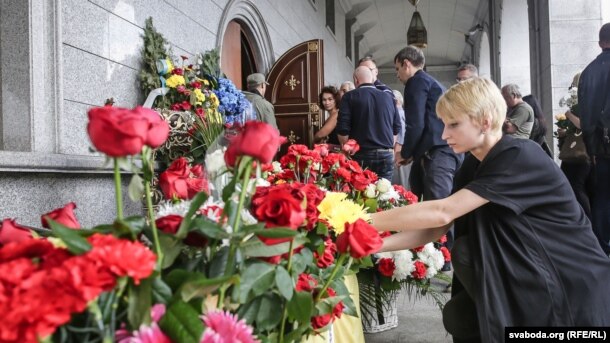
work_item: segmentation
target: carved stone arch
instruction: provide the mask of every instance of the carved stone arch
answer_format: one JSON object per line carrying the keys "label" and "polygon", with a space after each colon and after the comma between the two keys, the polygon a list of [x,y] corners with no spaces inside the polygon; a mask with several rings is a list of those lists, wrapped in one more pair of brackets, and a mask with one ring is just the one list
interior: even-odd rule
{"label": "carved stone arch", "polygon": [[265,22],[261,13],[255,5],[251,1],[245,0],[230,0],[224,10],[219,25],[216,47],[222,48],[224,33],[230,22],[234,20],[240,22],[247,38],[252,44],[256,64],[259,69],[258,72],[267,73],[274,62],[272,42]]}

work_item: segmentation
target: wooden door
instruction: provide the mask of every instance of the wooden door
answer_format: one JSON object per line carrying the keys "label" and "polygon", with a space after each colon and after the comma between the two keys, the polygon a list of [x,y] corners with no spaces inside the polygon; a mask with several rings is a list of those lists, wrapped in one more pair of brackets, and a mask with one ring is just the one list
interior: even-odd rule
{"label": "wooden door", "polygon": [[280,152],[281,157],[286,151],[289,144],[302,144],[313,147],[313,134],[323,125],[320,109],[318,105],[318,97],[324,82],[323,57],[323,40],[317,39],[302,43],[289,50],[276,61],[268,74],[268,80],[269,84],[265,96],[274,106],[276,119],[281,135],[287,137],[289,142],[283,146]]}

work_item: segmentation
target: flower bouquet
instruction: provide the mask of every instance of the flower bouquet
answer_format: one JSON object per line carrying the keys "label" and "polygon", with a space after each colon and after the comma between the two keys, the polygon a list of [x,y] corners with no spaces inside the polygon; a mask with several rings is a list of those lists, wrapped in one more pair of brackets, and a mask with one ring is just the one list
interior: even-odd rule
{"label": "flower bouquet", "polygon": [[[351,211],[335,211],[335,193],[327,192],[312,184],[299,182],[270,184],[256,177],[262,174],[262,166],[270,163],[283,139],[268,124],[248,121],[233,139],[223,155],[231,181],[220,191],[218,200],[207,195],[209,185],[203,167],[189,164],[186,158],[177,159],[158,179],[166,200],[155,212],[152,206],[150,183],[153,177],[153,149],[162,145],[169,133],[168,124],[154,111],[141,108],[131,109],[102,107],[89,110],[88,132],[94,147],[114,161],[117,219],[111,223],[80,229],[71,204],[43,216],[42,225],[51,228],[41,237],[7,218],[0,228],[0,268],[6,271],[0,275],[0,310],[9,315],[0,326],[0,340],[8,342],[52,341],[57,342],[138,342],[148,340],[159,342],[300,342],[302,337],[327,331],[337,318],[357,313],[342,277],[381,246],[381,238],[369,224],[363,206],[343,199],[342,207]],[[134,173],[129,192],[141,190],[148,206],[146,216],[124,217],[122,209],[121,167]],[[136,155],[140,163],[132,163]]]}

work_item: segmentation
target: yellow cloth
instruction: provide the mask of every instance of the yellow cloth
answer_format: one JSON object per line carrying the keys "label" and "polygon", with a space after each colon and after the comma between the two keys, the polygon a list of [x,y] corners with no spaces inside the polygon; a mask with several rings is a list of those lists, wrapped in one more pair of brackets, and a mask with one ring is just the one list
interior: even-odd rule
{"label": "yellow cloth", "polygon": [[[355,274],[351,274],[344,277],[344,281],[347,289],[350,293],[359,317],[355,317],[344,314],[332,324],[333,338],[334,343],[365,343],[362,324],[360,316],[359,289],[357,278]],[[330,333],[326,332],[319,335],[309,336],[307,340],[303,340],[304,343],[325,343],[329,342],[328,335]]]}

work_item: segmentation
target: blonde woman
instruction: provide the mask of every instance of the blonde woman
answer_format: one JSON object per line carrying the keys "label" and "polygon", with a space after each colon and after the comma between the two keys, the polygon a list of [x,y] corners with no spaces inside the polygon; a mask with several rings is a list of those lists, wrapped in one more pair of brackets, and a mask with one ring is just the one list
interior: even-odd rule
{"label": "blonde woman", "polygon": [[371,215],[373,225],[381,231],[402,231],[384,240],[383,251],[411,248],[436,240],[454,223],[457,237],[452,251],[454,267],[459,286],[455,285],[452,299],[444,306],[443,315],[445,327],[456,339],[478,339],[484,342],[503,342],[505,326],[610,326],[610,260],[602,251],[593,234],[590,222],[577,202],[566,178],[556,165],[535,142],[502,135],[501,127],[506,113],[506,105],[497,86],[488,79],[474,78],[453,86],[437,102],[437,112],[445,126],[442,137],[456,153],[470,152],[455,179],[456,187],[452,195],[444,199],[427,201]]}

